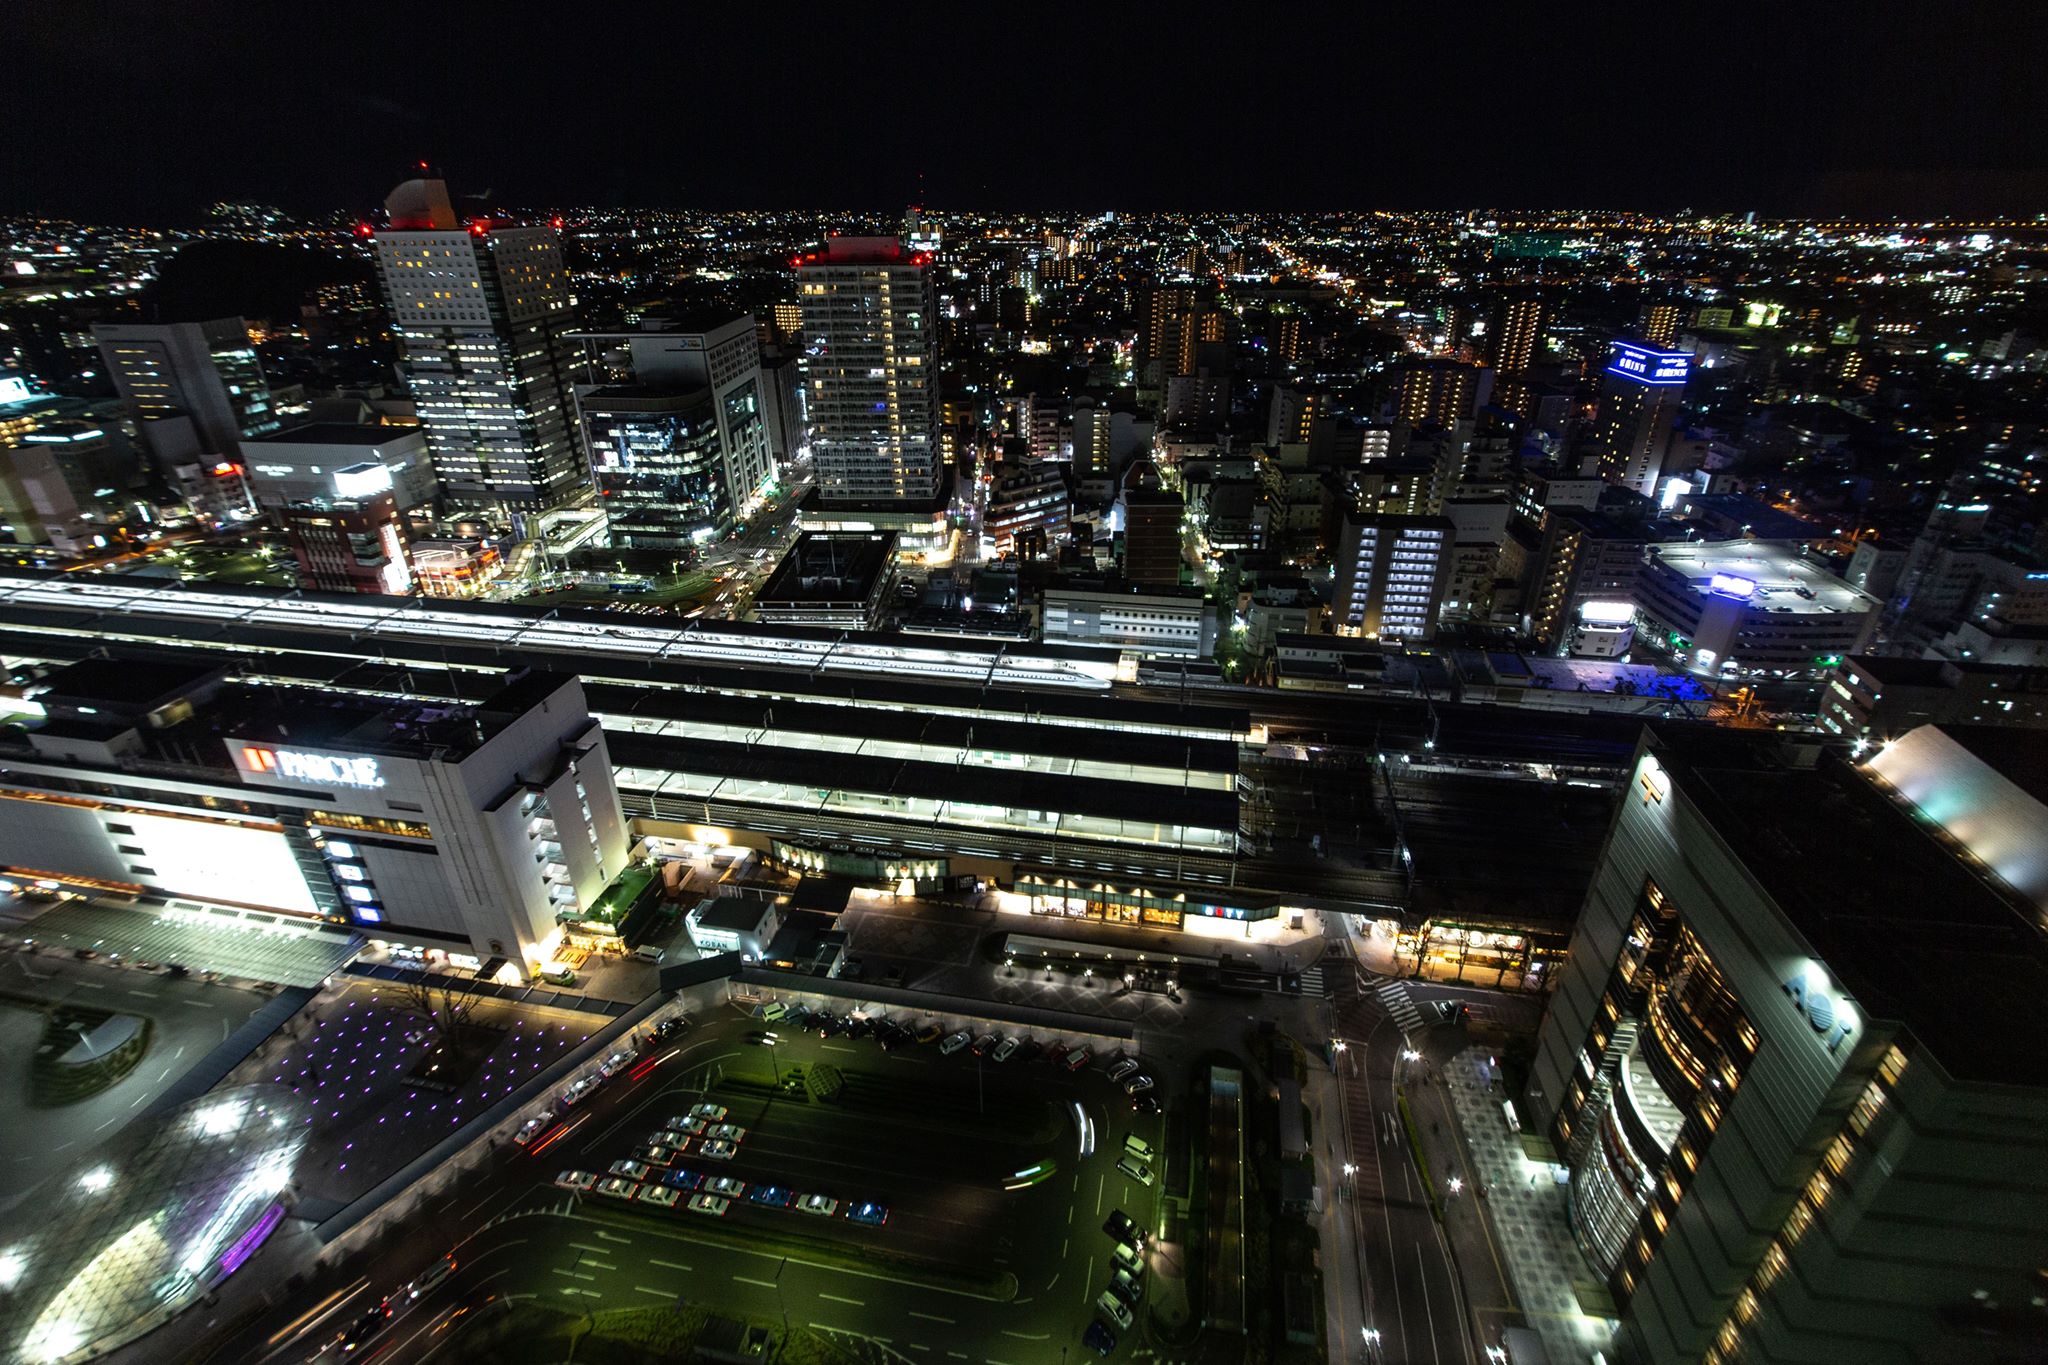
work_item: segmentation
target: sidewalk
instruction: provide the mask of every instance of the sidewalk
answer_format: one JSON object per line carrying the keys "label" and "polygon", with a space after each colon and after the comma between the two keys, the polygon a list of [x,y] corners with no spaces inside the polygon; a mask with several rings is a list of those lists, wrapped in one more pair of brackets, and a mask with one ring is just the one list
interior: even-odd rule
{"label": "sidewalk", "polygon": [[1600,1288],[1600,1277],[1586,1264],[1573,1239],[1569,1223],[1569,1185],[1560,1182],[1563,1166],[1532,1160],[1525,1152],[1522,1136],[1509,1130],[1502,1105],[1506,1098],[1489,1073],[1489,1049],[1479,1046],[1465,1048],[1446,1063],[1442,1074],[1472,1166],[1485,1192],[1484,1207],[1526,1321],[1540,1334],[1552,1365],[1583,1365],[1611,1346],[1614,1322],[1584,1314],[1574,1285]]}

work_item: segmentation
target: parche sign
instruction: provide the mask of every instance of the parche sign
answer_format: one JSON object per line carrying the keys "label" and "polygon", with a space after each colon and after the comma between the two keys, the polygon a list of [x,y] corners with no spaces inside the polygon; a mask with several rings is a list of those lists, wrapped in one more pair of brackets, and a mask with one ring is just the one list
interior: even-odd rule
{"label": "parche sign", "polygon": [[332,755],[285,749],[265,744],[235,742],[231,744],[237,768],[251,776],[283,779],[312,785],[375,789],[386,785],[377,758],[370,756]]}

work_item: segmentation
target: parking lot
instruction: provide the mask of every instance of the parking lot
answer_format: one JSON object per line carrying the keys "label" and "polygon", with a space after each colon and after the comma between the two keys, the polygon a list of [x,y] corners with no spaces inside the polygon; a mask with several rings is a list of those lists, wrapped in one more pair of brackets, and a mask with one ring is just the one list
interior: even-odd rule
{"label": "parking lot", "polygon": [[[985,1031],[960,1041],[902,1039],[886,1050],[874,1034],[822,1036],[814,1020],[728,1016],[702,1020],[676,1046],[626,1057],[602,1090],[538,1127],[510,1160],[529,1163],[534,1191],[519,1210],[466,1251],[504,1291],[643,1303],[660,1296],[921,1352],[978,1348],[977,1359],[1020,1360],[1068,1345],[1082,1359],[1082,1336],[1099,1317],[1114,1321],[1115,1353],[1142,1352],[1147,1259],[1135,1242],[1155,1229],[1161,1120],[1149,1100],[1142,1112],[1110,1077],[1100,1040],[1078,1067],[1055,1039],[1003,1048]],[[1117,1314],[1104,1306],[1120,1256],[1104,1222],[1121,1212],[1131,1220]],[[562,1219],[561,1235],[537,1235],[527,1218]],[[691,1197],[719,1191],[726,1202],[691,1208]],[[556,1186],[565,1171],[577,1172],[573,1193]]]}

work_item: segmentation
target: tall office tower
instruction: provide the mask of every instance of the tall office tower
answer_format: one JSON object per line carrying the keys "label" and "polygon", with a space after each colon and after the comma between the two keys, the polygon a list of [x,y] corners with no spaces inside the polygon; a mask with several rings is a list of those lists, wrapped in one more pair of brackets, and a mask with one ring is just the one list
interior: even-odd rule
{"label": "tall office tower", "polygon": [[1693,358],[1689,352],[1664,350],[1623,339],[1612,342],[1609,361],[1601,376],[1594,428],[1603,478],[1655,498]]}
{"label": "tall office tower", "polygon": [[944,481],[938,427],[935,306],[929,254],[907,251],[895,237],[835,237],[795,259],[809,355],[808,409],[819,498],[824,505],[841,507],[897,503],[933,504],[939,500]]}
{"label": "tall office tower", "polygon": [[148,442],[151,422],[179,415],[189,417],[201,453],[235,460],[241,440],[276,432],[282,425],[243,318],[231,317],[195,323],[163,324],[93,324],[92,332],[115,388],[138,422],[146,444],[161,462],[171,457]]}
{"label": "tall office tower", "polygon": [[[573,332],[571,339],[586,348],[585,374],[603,379],[619,374],[630,380],[625,386],[607,385],[611,398],[675,398],[702,393],[713,417],[715,470],[725,485],[723,501],[732,516],[746,515],[773,475],[777,460],[789,456],[786,448],[778,449],[774,404],[764,373],[754,318],[743,314],[715,323],[683,323],[664,318],[647,318],[636,332]],[[590,428],[588,402],[584,403],[584,438],[595,469],[618,468],[617,450],[600,451],[598,434]],[[579,400],[588,397],[584,386],[576,387]]]}
{"label": "tall office tower", "polygon": [[1639,331],[1642,337],[1654,346],[1668,348],[1675,344],[1682,308],[1676,300],[1658,299],[1644,302],[1640,312]]}
{"label": "tall office tower", "polygon": [[1393,417],[1416,427],[1428,421],[1450,426],[1467,417],[1490,399],[1493,372],[1483,367],[1448,359],[1434,358],[1409,363],[1396,369],[1392,399]]}
{"label": "tall office tower", "polygon": [[1542,351],[1543,338],[1550,311],[1541,296],[1533,291],[1517,291],[1504,294],[1496,304],[1488,327],[1488,355],[1491,366],[1498,375],[1515,375],[1525,372]]}
{"label": "tall office tower", "polygon": [[2045,1332],[2041,1267],[2048,1264],[2048,1186],[2041,1177],[2048,1120],[2048,967],[2040,831],[2048,822],[2039,775],[2048,764],[2039,732],[1926,725],[1906,733],[1859,768],[1841,750],[1787,749],[1781,736],[1655,729],[1644,737],[1544,1019],[1523,1100],[1525,1122],[1551,1137],[1569,1172],[1570,1233],[1617,1307],[1619,1334],[1608,1355],[1655,1365],[1854,1361],[1867,1365],[1979,1365],[2040,1359]]}
{"label": "tall office tower", "polygon": [[1414,641],[1431,639],[1445,600],[1453,568],[1456,527],[1447,517],[1346,516],[1333,555],[1334,571],[1332,609],[1342,631],[1371,638]]}
{"label": "tall office tower", "polygon": [[487,511],[513,518],[561,506],[588,486],[588,469],[575,428],[571,386],[573,353],[566,336],[574,322],[557,232],[482,220],[459,223],[442,180],[420,178],[397,187],[386,202],[391,227],[373,234],[387,310],[400,348],[402,371],[427,434],[443,500],[451,507]]}
{"label": "tall office tower", "polygon": [[731,529],[735,512],[722,462],[716,408],[708,389],[670,391],[642,385],[578,386],[577,395],[583,429],[593,465],[593,476],[613,547],[676,550],[713,541]]}

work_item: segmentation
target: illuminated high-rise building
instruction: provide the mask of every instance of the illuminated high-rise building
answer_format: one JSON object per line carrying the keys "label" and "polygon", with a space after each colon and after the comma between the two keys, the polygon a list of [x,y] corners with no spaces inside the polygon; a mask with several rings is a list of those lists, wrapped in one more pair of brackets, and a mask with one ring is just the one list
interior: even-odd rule
{"label": "illuminated high-rise building", "polygon": [[161,461],[172,457],[149,440],[150,423],[176,416],[188,416],[200,453],[234,459],[241,440],[274,433],[282,425],[243,318],[231,317],[201,322],[165,324],[95,323],[92,330],[110,378],[141,428],[145,442]]}
{"label": "illuminated high-rise building", "polygon": [[935,308],[929,254],[907,250],[898,239],[887,237],[834,237],[795,258],[809,360],[808,407],[819,501],[831,507],[934,502],[944,482],[938,426]]}
{"label": "illuminated high-rise building", "polygon": [[1675,344],[1681,315],[1680,303],[1667,299],[1647,301],[1641,308],[1639,330],[1643,338],[1655,346],[1668,348]]}
{"label": "illuminated high-rise building", "polygon": [[1549,311],[1543,298],[1534,291],[1506,293],[1497,303],[1488,330],[1488,350],[1490,365],[1501,375],[1519,374],[1527,370],[1541,352]]}
{"label": "illuminated high-rise building", "polygon": [[402,370],[428,437],[443,500],[449,507],[487,511],[514,518],[565,504],[588,484],[588,469],[577,432],[571,391],[574,352],[566,336],[574,321],[558,237],[554,229],[457,218],[442,180],[421,178],[399,186],[386,202],[391,226],[373,234],[387,310],[400,348]]}
{"label": "illuminated high-rise building", "polygon": [[1492,375],[1485,367],[1436,357],[1404,365],[1396,371],[1391,405],[1394,418],[1416,426],[1429,422],[1451,427],[1489,400]]}
{"label": "illuminated high-rise building", "polygon": [[1595,429],[1603,478],[1650,497],[1655,497],[1693,358],[1689,352],[1665,350],[1625,339],[1612,342],[1608,364],[1601,375]]}

